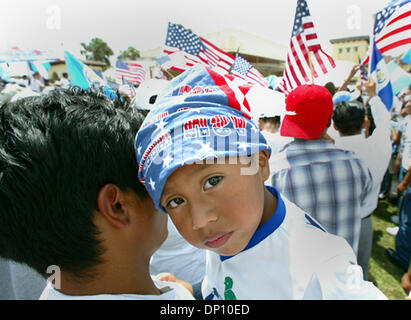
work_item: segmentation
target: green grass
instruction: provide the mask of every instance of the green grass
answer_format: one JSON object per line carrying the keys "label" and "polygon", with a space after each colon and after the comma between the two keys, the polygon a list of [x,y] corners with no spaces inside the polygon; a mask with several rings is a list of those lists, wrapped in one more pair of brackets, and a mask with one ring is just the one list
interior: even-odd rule
{"label": "green grass", "polygon": [[407,297],[401,286],[401,279],[405,271],[390,261],[385,254],[385,249],[390,248],[395,249],[395,238],[386,232],[386,227],[393,227],[396,225],[389,220],[391,216],[398,213],[398,209],[396,201],[380,200],[378,207],[372,216],[373,230],[373,244],[369,272],[369,281],[373,282],[390,300],[403,300]]}

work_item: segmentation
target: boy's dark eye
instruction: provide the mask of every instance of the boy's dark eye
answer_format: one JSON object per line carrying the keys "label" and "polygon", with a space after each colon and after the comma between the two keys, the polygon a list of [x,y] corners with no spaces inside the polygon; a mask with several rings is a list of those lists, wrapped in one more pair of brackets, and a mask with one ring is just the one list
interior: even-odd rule
{"label": "boy's dark eye", "polygon": [[211,188],[215,186],[221,181],[223,177],[221,176],[214,176],[216,177],[212,177],[207,180],[204,186],[204,190],[210,189]]}
{"label": "boy's dark eye", "polygon": [[169,202],[168,202],[167,206],[168,206],[174,209],[175,208],[176,208],[183,203],[184,203],[184,200],[181,198],[176,198],[174,199]]}

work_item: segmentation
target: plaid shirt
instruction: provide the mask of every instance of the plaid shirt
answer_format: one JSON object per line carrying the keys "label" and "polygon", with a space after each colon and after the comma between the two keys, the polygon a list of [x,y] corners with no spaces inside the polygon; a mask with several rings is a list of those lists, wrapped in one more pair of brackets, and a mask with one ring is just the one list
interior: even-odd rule
{"label": "plaid shirt", "polygon": [[339,149],[327,140],[312,140],[294,139],[283,151],[276,155],[271,162],[276,164],[271,170],[272,174],[272,184],[286,197],[305,211],[311,214],[328,232],[345,238],[355,252],[357,252],[359,239],[361,220],[361,207],[367,194],[372,190],[372,179],[368,169],[358,157],[350,152]]}

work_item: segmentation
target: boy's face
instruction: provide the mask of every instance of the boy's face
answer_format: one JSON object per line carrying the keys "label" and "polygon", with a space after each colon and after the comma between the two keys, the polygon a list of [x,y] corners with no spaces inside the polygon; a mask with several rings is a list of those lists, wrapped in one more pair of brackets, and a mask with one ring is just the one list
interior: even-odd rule
{"label": "boy's face", "polygon": [[[264,219],[264,214],[270,214],[264,212],[265,194],[264,182],[268,177],[269,173],[268,160],[268,155],[261,151],[257,167],[253,175],[244,175],[244,169],[249,168],[250,164],[197,164],[184,166],[176,170],[167,180],[161,200],[161,204],[167,211],[182,236],[190,243],[199,248],[211,250],[223,256],[230,256],[241,252],[247,245],[253,235]],[[243,158],[241,163],[245,163]]]}

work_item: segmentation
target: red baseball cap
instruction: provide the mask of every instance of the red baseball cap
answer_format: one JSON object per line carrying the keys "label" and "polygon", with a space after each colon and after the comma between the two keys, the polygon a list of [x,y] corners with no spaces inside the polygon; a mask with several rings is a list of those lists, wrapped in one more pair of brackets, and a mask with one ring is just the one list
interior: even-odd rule
{"label": "red baseball cap", "polygon": [[303,85],[298,87],[289,94],[286,101],[286,109],[287,113],[282,122],[281,131],[280,130],[282,136],[306,139],[311,140],[319,138],[324,132],[328,125],[333,113],[333,103],[332,96],[328,90],[325,87],[316,85]]}

